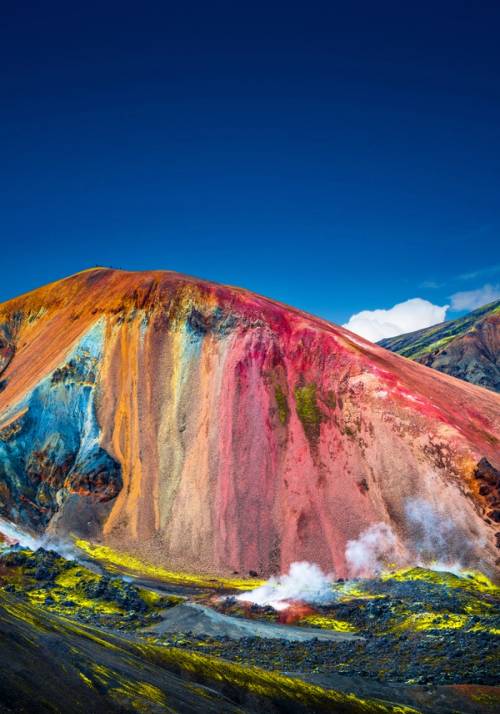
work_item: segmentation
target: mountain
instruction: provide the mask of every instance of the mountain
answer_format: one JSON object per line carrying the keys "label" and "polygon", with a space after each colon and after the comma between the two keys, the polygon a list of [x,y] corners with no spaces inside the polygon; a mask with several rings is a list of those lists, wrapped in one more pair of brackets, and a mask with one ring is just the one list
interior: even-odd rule
{"label": "mountain", "polygon": [[379,341],[380,346],[453,376],[495,391],[500,392],[500,299],[470,313],[463,317],[414,332]]}
{"label": "mountain", "polygon": [[363,546],[363,557],[378,557],[377,528],[383,523],[393,535],[392,549],[400,558],[457,559],[495,573],[498,554],[495,536],[500,519],[499,480],[500,396],[409,361],[327,322],[242,289],[224,286],[167,271],[131,272],[96,267],[0,304],[0,515],[32,531],[75,535],[160,565],[219,574],[254,571],[261,575],[285,571],[292,561],[309,560],[344,578],[357,551],[355,541]]}

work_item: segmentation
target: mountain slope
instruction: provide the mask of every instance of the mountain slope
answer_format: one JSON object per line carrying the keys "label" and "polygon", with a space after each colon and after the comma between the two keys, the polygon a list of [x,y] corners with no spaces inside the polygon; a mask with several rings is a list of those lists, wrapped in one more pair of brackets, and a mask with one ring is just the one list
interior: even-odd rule
{"label": "mountain slope", "polygon": [[425,550],[428,557],[459,558],[492,572],[496,569],[496,521],[500,519],[498,492],[500,397],[410,362],[329,323],[241,289],[222,286],[170,272],[132,273],[101,268],[85,271],[0,305],[0,515],[39,531],[71,532],[164,565],[222,573],[254,570],[261,574],[285,570],[295,560],[311,560],[343,577],[347,573],[346,544],[374,524],[385,523],[396,532],[398,556],[416,559]]}
{"label": "mountain slope", "polygon": [[453,376],[495,391],[500,392],[500,299],[480,308],[461,318],[417,331],[380,341],[380,346]]}

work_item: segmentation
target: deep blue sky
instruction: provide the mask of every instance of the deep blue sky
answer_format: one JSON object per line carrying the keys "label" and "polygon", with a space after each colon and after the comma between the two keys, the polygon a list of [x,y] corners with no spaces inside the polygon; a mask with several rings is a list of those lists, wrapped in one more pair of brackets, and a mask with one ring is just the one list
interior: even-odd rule
{"label": "deep blue sky", "polygon": [[[0,35],[0,300],[95,264],[131,269],[166,268],[243,286],[340,322],[359,309],[385,307],[418,295],[442,304],[450,294],[500,279],[489,267],[497,264],[500,221],[500,9],[499,2],[250,2],[33,3],[20,1],[3,5]],[[465,279],[459,275],[487,271]]]}

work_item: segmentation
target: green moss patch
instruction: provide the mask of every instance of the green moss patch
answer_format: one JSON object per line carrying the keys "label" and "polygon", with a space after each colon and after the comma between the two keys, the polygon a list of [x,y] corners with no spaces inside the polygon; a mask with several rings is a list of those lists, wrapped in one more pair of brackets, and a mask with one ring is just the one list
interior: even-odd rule
{"label": "green moss patch", "polygon": [[312,383],[302,386],[296,386],[294,393],[297,414],[302,424],[306,437],[312,445],[316,445],[319,439],[320,433],[320,426],[323,419],[323,415],[317,403],[317,389],[316,384]]}
{"label": "green moss patch", "polygon": [[286,425],[288,421],[290,411],[287,398],[280,385],[276,385],[274,392],[278,410],[279,419],[282,425]]}

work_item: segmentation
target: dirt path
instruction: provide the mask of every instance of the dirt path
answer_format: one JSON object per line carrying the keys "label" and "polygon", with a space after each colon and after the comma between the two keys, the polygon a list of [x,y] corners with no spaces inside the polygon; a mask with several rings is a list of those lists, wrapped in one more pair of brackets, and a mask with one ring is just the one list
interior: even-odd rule
{"label": "dirt path", "polygon": [[323,641],[340,641],[365,639],[359,636],[349,633],[329,631],[319,629],[276,624],[239,618],[222,614],[202,605],[191,603],[183,603],[165,611],[163,620],[147,629],[147,631],[159,634],[168,633],[190,632],[197,636],[228,637],[235,640],[247,637],[256,637],[272,639],[283,639],[289,641],[308,641],[316,638]]}

